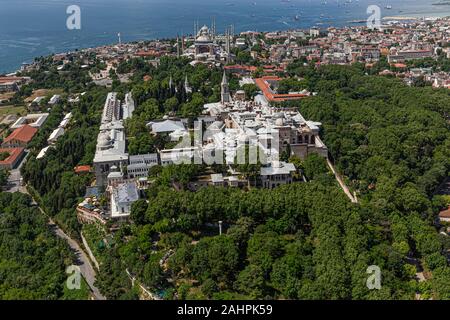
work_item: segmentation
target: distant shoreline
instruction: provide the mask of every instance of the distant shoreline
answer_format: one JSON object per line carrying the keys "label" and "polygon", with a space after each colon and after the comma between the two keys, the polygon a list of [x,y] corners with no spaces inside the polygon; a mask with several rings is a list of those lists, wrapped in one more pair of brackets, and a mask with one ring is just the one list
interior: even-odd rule
{"label": "distant shoreline", "polygon": [[436,6],[449,5],[450,5],[450,1],[445,1],[443,2],[433,3],[432,5]]}
{"label": "distant shoreline", "polygon": [[[382,17],[382,21],[405,21],[415,22],[419,21],[423,19],[427,20],[449,18],[449,16],[433,16],[424,14],[424,16],[390,16]],[[344,22],[345,23],[337,28],[354,27],[358,24],[362,24],[366,22],[366,19],[357,19]],[[3,70],[0,70],[0,74],[12,74],[20,71],[20,62],[14,67],[7,67]],[[60,53],[64,53],[69,52],[75,50],[82,50],[99,47],[103,45],[96,45],[87,47],[80,46],[75,49],[64,51],[57,51]],[[134,40],[129,42],[135,42],[153,40],[159,40],[164,38],[151,38],[153,39],[148,39]],[[308,30],[305,27],[301,28],[287,29],[289,30]],[[42,55],[36,55],[35,57],[27,59],[30,61],[34,61],[35,58]],[[277,32],[285,30],[285,29],[275,29],[271,32]],[[112,43],[108,44],[103,44],[107,46],[112,45]],[[448,2],[450,6],[450,0]],[[269,32],[268,30],[264,32]],[[314,25],[309,26],[313,27]],[[26,60],[22,61],[25,62]]]}
{"label": "distant shoreline", "polygon": [[[436,17],[418,17],[396,16],[386,16],[388,17],[383,17],[382,20],[386,21],[390,20],[407,21],[417,21],[421,19],[431,19]],[[368,20],[360,19],[362,20],[357,20],[347,21],[348,24],[353,24],[364,23]],[[97,46],[91,47],[82,47],[76,49],[78,50],[86,50],[101,47],[101,45]],[[21,71],[20,69],[16,69],[15,71],[9,72],[10,73],[6,72],[4,73],[10,75],[17,73]],[[272,31],[265,31],[268,32],[280,32],[284,30],[274,30]],[[144,39],[142,40],[135,41],[131,41],[128,43],[144,41],[149,41]],[[60,54],[65,54],[70,52],[73,51],[72,49],[71,51],[61,52],[58,53]],[[164,38],[158,38],[156,39],[152,39],[155,40],[160,40]],[[348,25],[340,27],[343,28],[347,27],[350,25]],[[297,29],[300,30],[306,30],[303,28],[301,29]],[[110,45],[106,45],[104,46],[108,46]]]}
{"label": "distant shoreline", "polygon": [[[387,17],[383,17],[382,20],[386,21],[390,20],[405,21],[417,21],[421,19],[422,18],[417,17],[399,16],[385,16]],[[353,20],[347,21],[347,23],[354,24],[365,23],[368,21],[365,19],[361,19],[357,20]],[[432,18],[434,17],[430,17],[428,18]]]}
{"label": "distant shoreline", "polygon": [[[421,18],[415,17],[399,16],[385,16],[387,17],[383,17],[382,20],[397,20],[401,21],[412,20],[416,21],[420,19]],[[433,17],[428,17],[431,18]]]}

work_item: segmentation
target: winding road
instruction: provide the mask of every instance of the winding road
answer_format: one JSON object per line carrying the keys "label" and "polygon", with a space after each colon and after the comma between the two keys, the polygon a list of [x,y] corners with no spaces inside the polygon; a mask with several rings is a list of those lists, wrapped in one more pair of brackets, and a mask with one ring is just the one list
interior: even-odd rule
{"label": "winding road", "polygon": [[[76,258],[75,265],[79,267],[80,271],[90,288],[93,296],[95,300],[106,300],[106,298],[102,295],[98,289],[94,284],[95,282],[96,272],[92,265],[92,264],[87,255],[77,242],[65,233],[45,212],[42,208],[38,206],[41,213],[48,218],[48,224],[52,232],[57,236],[62,239],[66,241],[71,249],[74,253]],[[35,200],[28,192],[25,187],[21,187],[18,192],[26,193],[32,197],[33,204],[37,205]]]}
{"label": "winding road", "polygon": [[[96,272],[92,265],[92,264],[87,255],[77,242],[71,238],[51,219],[49,219],[49,226],[51,229],[57,236],[66,241],[75,254],[76,258],[76,264],[80,269],[80,271],[90,288],[92,292],[93,296],[95,300],[106,300],[106,298],[102,295],[98,289],[94,284],[95,282]],[[40,211],[44,214],[46,213],[39,207]]]}
{"label": "winding road", "polygon": [[18,168],[11,170],[6,192],[20,192],[29,195],[32,199],[33,205],[37,205],[41,213],[47,217],[49,226],[53,233],[60,238],[66,241],[71,249],[74,253],[76,258],[75,264],[80,268],[80,271],[90,288],[93,296],[95,300],[107,300],[94,285],[95,281],[96,273],[88,256],[81,247],[76,240],[73,239],[64,232],[45,212],[37,203],[33,197],[29,193],[26,187],[22,186],[21,183],[20,166],[25,162],[26,157],[19,166]]}
{"label": "winding road", "polygon": [[[48,224],[52,232],[57,236],[62,239],[66,241],[71,249],[74,253],[76,258],[75,265],[79,267],[80,271],[90,288],[93,296],[95,300],[106,300],[106,298],[102,295],[98,289],[94,284],[95,282],[96,272],[92,265],[92,264],[87,255],[77,242],[69,236],[47,215],[42,208],[38,206],[40,212],[48,218]],[[31,196],[33,200],[33,204],[37,204],[33,197],[32,197],[24,187],[20,187],[19,192],[25,193]]]}

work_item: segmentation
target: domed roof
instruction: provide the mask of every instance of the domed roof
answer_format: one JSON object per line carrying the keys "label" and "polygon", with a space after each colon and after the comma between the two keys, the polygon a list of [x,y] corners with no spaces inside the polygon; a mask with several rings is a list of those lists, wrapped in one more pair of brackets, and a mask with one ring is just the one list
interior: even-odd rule
{"label": "domed roof", "polygon": [[98,142],[98,146],[101,147],[106,147],[110,146],[111,142],[111,140],[110,136],[106,133],[101,133],[99,136]]}
{"label": "domed roof", "polygon": [[279,112],[275,114],[274,117],[277,118],[285,118],[285,114],[283,112]]}
{"label": "domed roof", "polygon": [[210,42],[211,40],[211,38],[207,35],[202,35],[198,37],[197,37],[196,41],[199,42]]}
{"label": "domed roof", "polygon": [[199,31],[196,37],[196,41],[199,42],[210,42],[211,40],[210,32],[209,28],[205,25]]}
{"label": "domed roof", "polygon": [[276,118],[275,125],[278,126],[282,126],[284,125],[284,121],[283,118],[278,118],[277,120]]}

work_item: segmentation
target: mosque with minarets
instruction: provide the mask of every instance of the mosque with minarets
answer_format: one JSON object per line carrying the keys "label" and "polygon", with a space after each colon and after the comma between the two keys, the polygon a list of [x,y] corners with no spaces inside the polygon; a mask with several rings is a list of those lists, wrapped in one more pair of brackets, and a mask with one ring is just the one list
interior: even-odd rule
{"label": "mosque with minarets", "polygon": [[[179,49],[181,45],[177,44],[178,53],[193,59],[192,65],[199,63],[212,64],[218,65],[231,62],[234,60],[233,55],[231,52],[231,48],[233,40],[233,36],[229,29],[226,29],[225,34],[220,36],[216,35],[216,28],[214,22],[210,28],[205,25],[199,29],[197,28],[197,24],[194,25],[194,31],[193,44],[181,53]],[[184,40],[182,40],[182,46],[184,49]]]}
{"label": "mosque with minarets", "polygon": [[194,45],[195,47],[195,55],[198,56],[204,54],[215,55],[215,49],[216,46],[214,42],[214,35],[211,33],[209,28],[205,25],[198,32],[196,36]]}

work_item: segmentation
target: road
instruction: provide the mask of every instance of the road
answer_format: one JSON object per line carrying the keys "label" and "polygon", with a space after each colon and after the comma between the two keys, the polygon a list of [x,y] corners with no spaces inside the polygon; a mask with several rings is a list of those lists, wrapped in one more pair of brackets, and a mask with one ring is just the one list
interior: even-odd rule
{"label": "road", "polygon": [[[74,253],[76,258],[75,264],[80,268],[80,271],[90,288],[93,296],[95,300],[107,300],[100,292],[96,286],[94,285],[96,276],[96,272],[91,263],[87,255],[77,242],[65,233],[44,211],[41,207],[38,207],[41,213],[48,218],[48,224],[52,232],[57,236],[62,239],[66,241],[71,249]],[[26,188],[22,187],[20,192],[28,194]],[[33,197],[33,204],[37,204]]]}
{"label": "road", "polygon": [[[66,241],[75,254],[76,258],[76,264],[80,269],[81,274],[82,274],[89,286],[96,301],[97,300],[107,300],[94,285],[96,273],[87,255],[77,242],[71,238],[56,224],[49,218],[49,225],[51,229],[57,236]],[[39,208],[42,213],[45,214],[41,208]]]}

